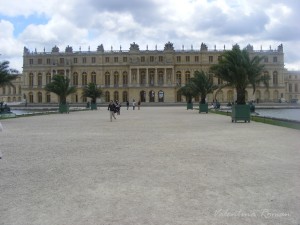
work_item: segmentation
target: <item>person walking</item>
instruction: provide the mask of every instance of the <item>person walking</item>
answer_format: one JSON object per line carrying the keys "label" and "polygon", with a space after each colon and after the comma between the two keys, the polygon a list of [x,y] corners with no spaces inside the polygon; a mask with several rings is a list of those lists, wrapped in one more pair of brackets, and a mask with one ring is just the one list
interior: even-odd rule
{"label": "person walking", "polygon": [[126,103],[127,109],[128,111],[129,108],[129,103],[128,99]]}
{"label": "person walking", "polygon": [[139,99],[138,104],[138,110],[140,110],[141,101]]}
{"label": "person walking", "polygon": [[133,110],[135,110],[135,104],[136,104],[134,99],[133,98],[132,107],[133,105]]}
{"label": "person walking", "polygon": [[121,115],[120,114],[121,105],[118,100],[116,100],[116,103],[115,103],[117,115]]}
{"label": "person walking", "polygon": [[110,115],[110,120],[112,123],[112,118],[113,116],[115,120],[116,119],[115,114],[116,107],[113,101],[111,100],[108,106],[108,108]]}

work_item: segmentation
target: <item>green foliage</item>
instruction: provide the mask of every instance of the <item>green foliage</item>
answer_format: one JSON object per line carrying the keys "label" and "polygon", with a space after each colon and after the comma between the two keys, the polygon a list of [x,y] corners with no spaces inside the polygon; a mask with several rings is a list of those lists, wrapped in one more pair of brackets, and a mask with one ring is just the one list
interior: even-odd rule
{"label": "green foliage", "polygon": [[5,85],[13,86],[12,81],[16,79],[18,71],[14,69],[10,69],[9,66],[9,61],[2,61],[4,62],[0,62],[0,87],[7,86]]}
{"label": "green foliage", "polygon": [[196,95],[200,95],[201,96],[201,100],[200,102],[201,104],[205,104],[205,101],[207,94],[211,93],[218,88],[218,86],[213,84],[213,80],[206,74],[202,71],[196,71],[193,78],[191,78],[191,83],[195,84],[193,86],[195,89]]}
{"label": "green foliage", "polygon": [[254,93],[258,84],[262,81],[267,87],[269,78],[270,77],[262,76],[262,72],[264,67],[261,63],[263,57],[255,56],[251,59],[248,52],[246,49],[240,50],[239,46],[235,45],[230,51],[226,51],[222,54],[218,64],[211,66],[210,70],[218,77],[228,83],[222,86],[223,87],[230,86],[236,89],[237,93],[237,104],[245,104],[245,100],[246,90],[247,86],[252,86]]}
{"label": "green foliage", "polygon": [[66,100],[67,96],[76,92],[77,91],[76,87],[72,86],[70,86],[70,80],[68,77],[64,77],[64,75],[54,75],[52,79],[52,82],[46,85],[45,88],[46,91],[52,92],[58,95],[59,96],[60,104],[66,104]]}
{"label": "green foliage", "polygon": [[95,83],[90,83],[85,87],[83,88],[83,92],[82,97],[87,97],[91,98],[91,103],[95,104],[96,103],[96,99],[101,97],[103,94],[103,92],[100,87],[99,89]]}
{"label": "green foliage", "polygon": [[198,95],[197,94],[196,88],[194,84],[195,83],[190,82],[189,83],[179,89],[179,90],[183,96],[185,96],[189,104],[190,103],[192,102],[192,98]]}

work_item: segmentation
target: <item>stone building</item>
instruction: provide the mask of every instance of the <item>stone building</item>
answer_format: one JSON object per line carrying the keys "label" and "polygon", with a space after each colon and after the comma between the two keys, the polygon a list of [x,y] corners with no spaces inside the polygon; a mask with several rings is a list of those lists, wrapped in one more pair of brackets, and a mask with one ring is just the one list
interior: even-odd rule
{"label": "stone building", "polygon": [[0,102],[10,103],[11,102],[21,102],[23,98],[22,97],[22,76],[23,75],[19,74],[16,79],[12,81],[12,84],[15,86],[8,86],[0,87]]}
{"label": "stone building", "polygon": [[285,99],[290,102],[292,99],[296,99],[300,100],[300,89],[299,91],[300,85],[300,71],[286,71],[285,80],[286,88],[285,95]]}
{"label": "stone building", "polygon": [[[53,75],[58,74],[62,74],[70,78],[71,84],[78,87],[78,92],[68,97],[68,102],[73,103],[82,103],[90,100],[82,97],[82,87],[93,81],[104,90],[104,95],[101,101],[106,102],[117,99],[122,102],[135,100],[145,102],[183,102],[185,99],[178,90],[182,86],[186,84],[196,71],[202,70],[208,72],[211,65],[217,63],[220,56],[225,50],[225,48],[220,50],[215,49],[210,49],[202,42],[200,49],[193,49],[193,46],[187,50],[183,46],[181,50],[175,50],[172,43],[168,42],[165,45],[163,50],[149,50],[147,45],[146,50],[140,50],[139,45],[135,43],[131,44],[129,50],[125,51],[121,49],[117,50],[110,49],[105,51],[103,45],[98,46],[97,51],[73,51],[73,47],[67,46],[63,52],[56,46],[53,47],[51,52],[36,52],[38,51],[31,52],[25,46],[23,57],[23,73],[22,90],[24,95],[29,103],[57,103],[58,99],[55,94],[46,92],[44,89],[45,85],[50,82]],[[261,83],[253,96],[253,90],[249,87],[246,94],[247,100],[258,100],[262,102],[275,101],[286,95],[286,88],[283,47],[280,44],[276,50],[255,50],[249,44],[246,48],[251,57],[255,55],[264,56],[264,74],[268,74],[271,78],[269,82],[269,87],[267,90]],[[210,102],[215,98],[220,102],[230,102],[234,101],[236,95],[234,89],[226,88],[222,90],[209,95],[207,100]],[[223,83],[223,81],[215,77],[213,81],[217,84]],[[200,100],[197,97],[195,101]]]}

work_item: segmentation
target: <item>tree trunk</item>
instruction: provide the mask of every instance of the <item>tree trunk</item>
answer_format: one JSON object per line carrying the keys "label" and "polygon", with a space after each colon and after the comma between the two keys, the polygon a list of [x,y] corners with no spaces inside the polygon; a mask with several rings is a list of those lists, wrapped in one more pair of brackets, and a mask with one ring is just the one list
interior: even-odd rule
{"label": "tree trunk", "polygon": [[237,93],[237,103],[238,105],[242,105],[246,104],[245,97],[245,88],[238,88],[236,89]]}

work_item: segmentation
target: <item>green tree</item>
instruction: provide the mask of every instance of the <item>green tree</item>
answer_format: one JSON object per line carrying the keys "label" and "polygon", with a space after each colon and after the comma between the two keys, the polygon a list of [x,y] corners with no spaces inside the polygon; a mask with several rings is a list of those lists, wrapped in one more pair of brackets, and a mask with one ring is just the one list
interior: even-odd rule
{"label": "green tree", "polygon": [[60,104],[61,104],[65,105],[67,96],[76,92],[77,91],[76,87],[72,86],[70,86],[70,80],[68,77],[64,77],[64,75],[54,75],[51,82],[45,86],[45,90],[51,92],[52,92],[58,95]]}
{"label": "green tree", "polygon": [[222,54],[218,64],[211,66],[210,71],[214,73],[217,77],[227,82],[219,88],[221,88],[229,86],[235,88],[237,93],[237,104],[241,105],[245,104],[246,88],[250,85],[253,89],[253,93],[255,93],[256,87],[262,81],[268,88],[268,84],[269,76],[262,76],[262,73],[264,66],[261,62],[263,58],[258,56],[250,57],[248,51],[245,49],[241,50],[239,46],[235,45],[232,50],[226,51]]}
{"label": "green tree", "polygon": [[13,69],[9,68],[9,61],[2,61],[4,62],[0,62],[0,87],[3,87],[7,85],[10,86],[15,86],[12,83],[12,81],[16,79],[18,71],[15,69]]}
{"label": "green tree", "polygon": [[188,103],[191,103],[192,102],[192,98],[196,96],[198,95],[196,94],[198,94],[195,86],[194,83],[190,82],[188,83],[184,86],[179,89],[179,91],[180,91],[182,95],[186,97]]}
{"label": "green tree", "polygon": [[201,98],[200,102],[201,104],[205,104],[206,103],[205,101],[207,94],[214,93],[212,92],[218,88],[218,86],[213,84],[213,79],[202,71],[196,71],[193,78],[191,78],[191,83],[195,84],[191,87],[195,88],[195,92],[196,92],[198,96],[199,94]]}
{"label": "green tree", "polygon": [[103,94],[103,90],[102,92],[101,88],[97,87],[98,86],[94,83],[89,83],[88,85],[83,88],[82,98],[83,97],[87,97],[91,98],[91,102],[92,104],[96,104],[96,99],[101,97]]}

